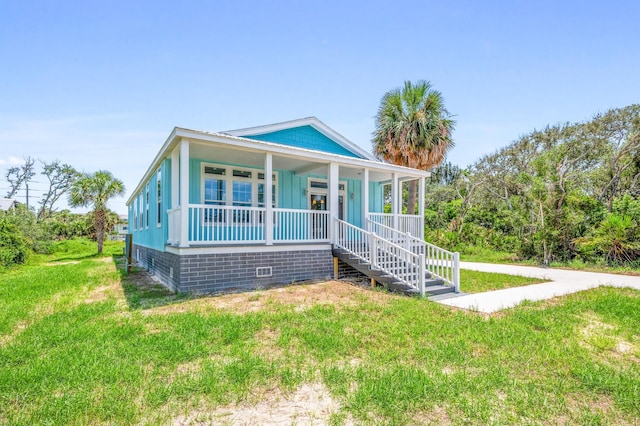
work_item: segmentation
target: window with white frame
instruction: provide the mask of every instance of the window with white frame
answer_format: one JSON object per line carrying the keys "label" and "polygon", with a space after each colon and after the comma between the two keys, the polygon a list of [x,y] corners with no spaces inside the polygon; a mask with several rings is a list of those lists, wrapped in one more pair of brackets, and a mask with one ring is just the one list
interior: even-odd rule
{"label": "window with white frame", "polygon": [[147,183],[145,189],[145,216],[146,222],[145,220],[146,228],[150,227],[149,226],[149,194],[150,196],[149,187],[149,183]]}
{"label": "window with white frame", "polygon": [[162,174],[161,169],[158,169],[156,177],[157,183],[157,195],[156,193],[157,198],[156,202],[157,206],[157,220],[156,222],[157,226],[161,226],[162,220]]}
{"label": "window with white frame", "polygon": [[[264,207],[264,183],[265,177],[263,171],[250,168],[202,163],[202,203],[210,205],[244,207]],[[223,209],[213,209],[205,214],[205,222],[213,221],[218,222],[226,219]],[[233,219],[234,223],[249,222],[249,215],[234,210]],[[273,172],[272,206],[276,208],[277,192],[277,173]]]}
{"label": "window with white frame", "polygon": [[143,195],[144,194],[140,193],[137,198],[138,210],[138,215],[139,221],[138,228],[139,230],[143,229],[144,212],[142,209],[142,199]]}
{"label": "window with white frame", "polygon": [[137,227],[137,211],[136,200],[134,199],[131,206],[133,221],[133,231],[136,231]]}

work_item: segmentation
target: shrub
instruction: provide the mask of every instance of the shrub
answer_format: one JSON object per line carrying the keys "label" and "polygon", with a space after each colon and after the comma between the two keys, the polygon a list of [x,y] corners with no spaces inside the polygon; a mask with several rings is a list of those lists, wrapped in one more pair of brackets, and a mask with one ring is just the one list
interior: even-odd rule
{"label": "shrub", "polygon": [[640,229],[636,223],[628,216],[623,216],[613,213],[607,216],[591,236],[579,238],[573,241],[580,252],[587,259],[593,260],[599,256],[604,256],[608,264],[621,265],[633,263],[640,258]]}
{"label": "shrub", "polygon": [[0,218],[0,266],[7,267],[24,263],[30,254],[29,242],[15,222],[15,218],[9,214],[3,214]]}

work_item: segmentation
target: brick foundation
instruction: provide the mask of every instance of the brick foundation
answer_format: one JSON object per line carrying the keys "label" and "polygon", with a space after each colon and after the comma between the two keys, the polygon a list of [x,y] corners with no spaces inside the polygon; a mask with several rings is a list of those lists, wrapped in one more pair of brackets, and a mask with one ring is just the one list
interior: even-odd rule
{"label": "brick foundation", "polygon": [[[141,246],[133,245],[134,260],[139,252],[139,265],[147,269],[169,288],[176,292],[209,293],[233,290],[252,290],[282,284],[311,280],[330,279],[333,274],[333,258],[330,249],[294,251],[273,251],[242,253],[216,253],[179,255],[167,252],[163,252]],[[267,277],[257,277],[257,267],[271,267],[273,273]]]}

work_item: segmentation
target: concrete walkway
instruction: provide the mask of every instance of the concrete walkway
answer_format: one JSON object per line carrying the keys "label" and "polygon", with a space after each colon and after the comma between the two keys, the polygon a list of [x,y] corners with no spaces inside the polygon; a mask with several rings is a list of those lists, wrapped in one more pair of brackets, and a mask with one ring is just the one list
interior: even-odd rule
{"label": "concrete walkway", "polygon": [[[515,306],[526,300],[535,301],[549,299],[554,297],[586,290],[604,285],[615,287],[628,287],[640,290],[640,276],[632,276],[546,268],[523,266],[461,262],[461,268],[478,271],[502,273],[542,279],[550,282],[466,295],[443,300],[437,300],[438,303],[456,307],[490,313]],[[461,282],[461,290],[464,291],[464,282]]]}

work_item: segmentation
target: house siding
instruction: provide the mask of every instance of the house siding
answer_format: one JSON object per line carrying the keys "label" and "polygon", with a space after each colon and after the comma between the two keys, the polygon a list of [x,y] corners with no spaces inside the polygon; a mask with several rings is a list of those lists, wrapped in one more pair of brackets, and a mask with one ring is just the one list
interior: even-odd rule
{"label": "house siding", "polygon": [[276,131],[257,135],[243,136],[245,138],[275,143],[336,154],[357,158],[363,158],[363,157],[347,149],[326,136],[311,126],[307,125],[294,128]]}
{"label": "house siding", "polygon": [[[130,205],[128,214],[129,220],[129,232],[133,233],[134,243],[159,250],[164,250],[165,245],[168,237],[168,220],[167,209],[169,209],[171,204],[171,159],[165,159],[162,163],[160,167],[162,177],[161,190],[161,223],[159,227],[157,224],[157,176],[156,172],[143,187],[142,194],[145,193],[146,184],[149,183],[149,211],[148,226],[146,226],[146,217],[142,228],[139,227],[139,221],[134,227],[133,205],[138,203],[138,198]],[[139,205],[143,211],[146,203],[143,196]]]}
{"label": "house siding", "polygon": [[[309,178],[327,179],[327,175],[313,174],[306,174],[298,175],[291,171],[274,169],[278,174],[278,201],[277,206],[281,208],[308,209],[308,195],[304,194]],[[362,226],[362,180],[347,178],[339,179],[347,183],[345,194],[347,205],[347,221],[357,226]],[[202,190],[201,167],[202,163],[213,163],[209,160],[193,158],[190,161],[190,174],[189,197],[190,203],[198,204],[202,203]],[[370,182],[369,189],[369,212],[382,212],[383,206],[383,194],[382,185],[377,182]],[[212,162],[216,164],[250,168],[255,167],[244,165],[232,164],[221,162]],[[355,195],[351,199],[351,193]]]}
{"label": "house siding", "polygon": [[[149,225],[140,229],[137,223],[134,228],[133,205],[139,202],[137,197],[129,207],[129,229],[134,235],[134,244],[164,251],[168,235],[168,218],[167,211],[171,205],[171,159],[165,159],[161,165],[162,177],[162,217],[161,226],[157,227],[157,210],[156,173],[148,182],[150,187],[149,196]],[[327,175],[315,174],[306,174],[298,175],[293,172],[285,170],[275,170],[278,174],[278,208],[308,209],[308,195],[304,195],[310,178],[327,179]],[[363,227],[362,218],[362,181],[358,179],[346,178],[339,179],[346,182],[345,196],[346,206],[346,220],[355,226]],[[202,204],[202,191],[201,166],[203,162],[210,163],[211,161],[195,158],[191,158],[190,164],[189,203]],[[369,182],[369,212],[383,212],[383,186],[378,182]],[[139,209],[144,210],[146,202],[141,196]],[[240,167],[250,166],[219,162],[218,164],[232,165]]]}

